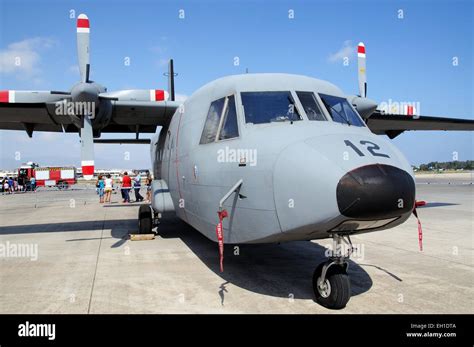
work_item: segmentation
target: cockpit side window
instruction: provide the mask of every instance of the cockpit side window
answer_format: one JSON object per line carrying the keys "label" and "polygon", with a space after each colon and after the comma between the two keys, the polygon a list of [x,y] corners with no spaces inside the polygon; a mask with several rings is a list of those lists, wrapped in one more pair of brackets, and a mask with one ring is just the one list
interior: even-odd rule
{"label": "cockpit side window", "polygon": [[209,109],[207,117],[202,134],[200,144],[204,144],[214,142],[216,137],[221,116],[225,101],[225,97],[212,102]]}
{"label": "cockpit side window", "polygon": [[330,95],[323,94],[319,94],[328,112],[334,121],[344,124],[362,127],[364,126],[364,123],[356,112],[351,106],[347,100],[347,99]]}
{"label": "cockpit side window", "polygon": [[235,99],[234,95],[229,96],[213,101],[210,106],[207,117],[201,137],[200,144],[215,142],[217,138],[219,140],[231,139],[239,136],[235,103]]}
{"label": "cockpit side window", "polygon": [[270,92],[242,92],[241,95],[242,103],[244,110],[246,123],[258,124],[274,122],[295,121],[301,120],[301,116],[299,114],[292,96],[289,91],[275,91]]}
{"label": "cockpit side window", "polygon": [[297,91],[296,93],[304,109],[309,120],[324,121],[326,120],[317,101],[315,96],[313,92],[307,92]]}
{"label": "cockpit side window", "polygon": [[224,112],[221,129],[219,135],[219,140],[223,140],[238,137],[239,135],[237,120],[236,108],[235,103],[235,99],[234,95],[228,96],[227,106]]}

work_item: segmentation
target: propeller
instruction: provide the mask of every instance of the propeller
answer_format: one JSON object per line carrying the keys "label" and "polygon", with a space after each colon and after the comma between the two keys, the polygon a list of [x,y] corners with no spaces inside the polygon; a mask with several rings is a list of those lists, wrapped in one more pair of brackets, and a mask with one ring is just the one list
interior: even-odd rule
{"label": "propeller", "polygon": [[359,42],[357,50],[358,60],[358,71],[359,91],[359,95],[364,98],[366,98],[367,94],[367,87],[366,66],[366,57],[365,46],[363,42]]}
{"label": "propeller", "polygon": [[[12,90],[0,91],[0,103],[42,103],[47,104],[68,103],[74,103],[74,114],[67,113],[72,122],[79,130],[81,141],[81,163],[84,179],[92,179],[94,174],[94,130],[100,131],[110,120],[112,116],[112,107],[111,103],[123,101],[152,102],[159,102],[168,100],[170,95],[167,91],[159,89],[143,89],[108,92],[104,87],[90,79],[90,22],[86,14],[79,14],[76,24],[77,34],[77,52],[80,75],[80,81],[71,88],[70,92],[58,91],[18,91]],[[30,138],[34,130],[35,124],[28,124],[28,134]],[[174,75],[172,61],[170,61],[171,82],[173,82]],[[172,101],[174,93],[174,83],[170,83],[170,90]],[[58,117],[64,114],[57,114]],[[75,107],[87,105],[84,107]]]}
{"label": "propeller", "polygon": [[77,21],[77,46],[78,60],[81,79],[82,82],[85,83],[89,82],[90,64],[90,52],[89,48],[90,42],[90,26],[88,17],[84,14],[79,14]]}
{"label": "propeller", "polygon": [[11,103],[36,103],[53,102],[60,101],[66,97],[67,98],[70,94],[66,92],[42,91],[7,90],[5,91],[0,91],[0,102]]}
{"label": "propeller", "polygon": [[[77,49],[79,69],[82,82],[74,86],[71,92],[73,102],[88,102],[95,108],[98,101],[98,91],[95,85],[91,84],[89,79],[90,73],[90,25],[88,17],[84,14],[80,14],[77,19]],[[94,172],[94,148],[93,139],[92,114],[81,114],[81,126],[80,130],[81,144],[81,160],[82,172],[84,179],[89,180],[93,178]]]}
{"label": "propeller", "polygon": [[169,93],[164,90],[159,90],[152,89],[148,90],[125,90],[110,92],[99,93],[99,98],[103,99],[119,101],[165,101],[169,99]]}
{"label": "propeller", "polygon": [[83,125],[80,130],[81,144],[81,160],[82,172],[84,179],[89,180],[93,178],[94,174],[94,151],[93,136],[92,121],[91,117],[85,116],[83,119]]}
{"label": "propeller", "polygon": [[366,65],[366,52],[364,43],[360,42],[357,47],[358,65],[358,74],[359,92],[359,96],[351,96],[350,102],[352,103],[364,120],[367,120],[373,113],[376,109],[378,104],[374,101],[367,98],[367,88]]}

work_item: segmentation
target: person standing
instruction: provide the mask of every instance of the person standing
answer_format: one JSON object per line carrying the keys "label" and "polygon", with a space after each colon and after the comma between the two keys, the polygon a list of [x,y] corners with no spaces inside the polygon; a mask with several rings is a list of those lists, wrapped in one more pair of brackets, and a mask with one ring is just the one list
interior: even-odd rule
{"label": "person standing", "polygon": [[35,177],[31,177],[30,181],[31,187],[31,191],[33,191],[34,192],[36,188],[36,181]]}
{"label": "person standing", "polygon": [[8,179],[5,178],[3,181],[3,193],[5,194],[9,194],[10,192],[9,186]]}
{"label": "person standing", "polygon": [[105,182],[105,203],[111,203],[111,198],[113,187],[113,181],[110,174],[107,174],[106,177]]}
{"label": "person standing", "polygon": [[141,196],[140,191],[139,193],[141,186],[141,177],[138,173],[134,178],[133,183],[135,195],[135,198],[137,202],[140,202],[144,200],[143,196]]}
{"label": "person standing", "polygon": [[123,183],[123,179],[124,173],[121,173],[119,177],[120,191],[122,199],[123,200],[125,200],[124,190],[122,189]]}
{"label": "person standing", "polygon": [[23,176],[19,176],[17,179],[18,185],[18,190],[19,192],[23,192],[24,186],[24,178]]}
{"label": "person standing", "polygon": [[101,176],[100,174],[98,177],[97,183],[96,181],[96,186],[98,190],[99,198],[99,202],[102,203],[104,202],[104,191],[105,185],[102,174]]}
{"label": "person standing", "polygon": [[147,189],[146,194],[146,202],[151,202],[151,194],[152,186],[151,188],[152,181],[151,174],[148,172],[146,179],[146,185]]}
{"label": "person standing", "polygon": [[10,194],[13,194],[14,192],[14,181],[12,177],[9,177],[8,182],[9,186],[9,190]]}
{"label": "person standing", "polygon": [[130,203],[130,197],[129,195],[131,187],[131,178],[129,177],[127,172],[124,172],[124,174],[122,180],[122,193],[124,198],[123,202],[126,203]]}

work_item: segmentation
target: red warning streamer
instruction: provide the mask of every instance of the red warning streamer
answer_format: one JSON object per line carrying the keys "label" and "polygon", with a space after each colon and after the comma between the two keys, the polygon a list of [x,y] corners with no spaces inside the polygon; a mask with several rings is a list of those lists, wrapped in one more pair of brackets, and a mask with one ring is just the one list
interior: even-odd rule
{"label": "red warning streamer", "polygon": [[416,208],[416,204],[413,210],[413,213],[417,219],[418,227],[418,235],[419,245],[420,251],[423,251],[423,245],[422,240],[423,242],[423,236],[421,223],[419,218],[417,214]]}
{"label": "red warning streamer", "polygon": [[221,210],[223,211],[218,211],[219,222],[216,227],[216,232],[219,249],[220,263],[220,271],[222,272],[224,271],[223,267],[224,253],[224,245],[223,228],[222,223],[223,219],[227,217],[228,215],[227,211],[225,210]]}

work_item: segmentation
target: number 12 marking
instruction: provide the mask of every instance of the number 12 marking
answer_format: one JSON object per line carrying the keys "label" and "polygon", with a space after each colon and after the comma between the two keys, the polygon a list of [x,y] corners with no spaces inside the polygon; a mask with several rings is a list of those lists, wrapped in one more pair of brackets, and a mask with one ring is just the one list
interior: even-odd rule
{"label": "number 12 marking", "polygon": [[[390,158],[390,156],[386,154],[378,152],[376,151],[380,150],[380,147],[376,144],[370,141],[360,141],[360,145],[366,146],[366,150],[371,154],[374,156]],[[365,156],[363,152],[355,145],[350,141],[348,140],[344,140],[345,145],[349,147],[351,147],[360,157]]]}

